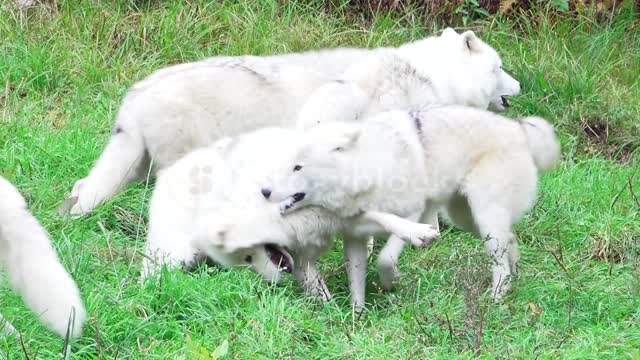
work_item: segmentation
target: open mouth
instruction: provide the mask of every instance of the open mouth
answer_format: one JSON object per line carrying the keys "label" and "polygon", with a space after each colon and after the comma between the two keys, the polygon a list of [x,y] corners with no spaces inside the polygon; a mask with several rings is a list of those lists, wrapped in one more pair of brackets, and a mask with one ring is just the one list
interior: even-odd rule
{"label": "open mouth", "polygon": [[295,203],[302,201],[305,198],[306,194],[304,193],[294,193],[296,194],[292,195],[294,202]]}
{"label": "open mouth", "polygon": [[508,96],[504,95],[503,95],[499,98],[501,98],[501,103],[504,108],[508,108],[510,106],[508,100]]}
{"label": "open mouth", "polygon": [[286,249],[277,245],[273,244],[266,244],[265,249],[270,260],[274,265],[284,272],[291,273],[294,266],[294,262],[292,257]]}
{"label": "open mouth", "polygon": [[287,212],[289,210],[297,203],[301,201],[305,198],[306,194],[306,193],[299,192],[294,194],[290,196],[281,203],[281,213],[283,214]]}

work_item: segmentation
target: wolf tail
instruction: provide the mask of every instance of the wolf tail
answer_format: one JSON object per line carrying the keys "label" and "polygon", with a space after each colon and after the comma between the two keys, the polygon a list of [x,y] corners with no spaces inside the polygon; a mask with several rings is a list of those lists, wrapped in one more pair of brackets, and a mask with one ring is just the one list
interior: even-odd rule
{"label": "wolf tail", "polygon": [[551,169],[560,160],[561,154],[561,148],[553,126],[549,122],[542,118],[538,117],[526,117],[520,120],[521,125],[526,135],[530,152],[538,169],[543,171]]}
{"label": "wolf tail", "polygon": [[25,201],[13,186],[0,177],[0,230],[0,259],[3,259],[7,269],[11,286],[17,290],[29,306],[50,329],[62,336],[68,334],[72,337],[78,336],[81,332],[86,315],[86,311],[82,302],[78,287],[60,262],[45,230],[27,209]]}

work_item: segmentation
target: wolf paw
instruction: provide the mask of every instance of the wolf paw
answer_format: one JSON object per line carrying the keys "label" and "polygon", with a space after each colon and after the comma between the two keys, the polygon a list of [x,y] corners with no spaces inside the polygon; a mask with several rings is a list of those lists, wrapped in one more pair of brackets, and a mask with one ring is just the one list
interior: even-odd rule
{"label": "wolf paw", "polygon": [[323,303],[326,303],[331,301],[332,299],[332,295],[324,284],[320,284],[322,285],[316,287],[311,291],[309,291]]}
{"label": "wolf paw", "polygon": [[86,199],[92,197],[75,195],[72,195],[65,199],[63,203],[59,209],[59,214],[63,215],[66,213],[62,212],[68,207],[68,213],[72,219],[78,219],[90,213],[96,206],[98,202],[92,201],[83,201]]}
{"label": "wolf paw", "polygon": [[77,196],[73,196],[69,195],[71,196],[66,197],[58,209],[58,214],[59,216],[63,216],[71,213],[71,208],[72,210],[78,201],[78,197]]}
{"label": "wolf paw", "polygon": [[492,297],[495,303],[502,303],[505,295],[510,292],[512,286],[511,275],[507,274],[503,274],[502,276],[496,277],[499,279],[492,285]]}
{"label": "wolf paw", "polygon": [[403,232],[397,235],[405,241],[417,247],[422,247],[430,244],[435,238],[439,236],[439,232],[436,226],[428,224],[415,224],[411,226],[406,228],[405,228]]}
{"label": "wolf paw", "polygon": [[70,195],[66,198],[58,209],[58,214],[62,216],[69,214],[72,219],[77,219],[89,213],[95,206],[96,202],[87,201],[87,199],[97,198],[95,194],[89,194],[86,190],[84,185],[87,178],[79,180],[75,183]]}
{"label": "wolf paw", "polygon": [[396,290],[400,279],[400,272],[398,267],[395,262],[387,261],[378,261],[378,268],[380,284],[383,289],[388,292]]}

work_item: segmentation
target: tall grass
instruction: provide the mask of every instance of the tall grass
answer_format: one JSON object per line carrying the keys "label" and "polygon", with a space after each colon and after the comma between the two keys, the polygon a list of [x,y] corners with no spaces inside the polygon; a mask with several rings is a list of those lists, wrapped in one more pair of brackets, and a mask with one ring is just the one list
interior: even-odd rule
{"label": "tall grass", "polygon": [[[140,255],[145,233],[146,205],[150,189],[136,185],[86,218],[74,221],[57,217],[55,210],[75,180],[86,175],[106,142],[122,95],[129,86],[162,66],[223,54],[270,54],[324,47],[395,45],[433,33],[439,26],[409,11],[362,18],[339,9],[329,13],[319,2],[297,1],[82,1],[60,0],[51,4],[17,12],[9,3],[0,18],[0,174],[15,183],[29,200],[29,206],[50,232],[63,261],[80,286],[91,316],[83,336],[72,344],[70,358],[184,358],[206,358],[228,346],[226,358],[470,358],[626,358],[640,356],[638,241],[640,237],[637,166],[640,50],[638,24],[630,10],[604,22],[583,14],[576,17],[540,12],[536,17],[490,18],[468,25],[502,54],[505,66],[523,85],[522,95],[512,101],[511,116],[544,115],[559,126],[564,150],[563,165],[542,179],[539,203],[516,229],[522,252],[521,272],[503,306],[490,304],[484,291],[489,276],[480,268],[482,247],[478,240],[449,228],[430,250],[409,250],[400,261],[404,276],[399,291],[387,294],[377,288],[375,268],[371,267],[367,297],[371,303],[365,316],[355,316],[350,309],[339,241],[322,262],[336,300],[323,307],[301,294],[293,281],[274,289],[250,272],[201,268],[193,273],[165,272],[158,284],[138,284]],[[0,350],[9,358],[56,358],[63,350],[63,341],[45,331],[15,293],[0,287],[1,311],[22,332],[22,342],[15,337],[0,338]]]}

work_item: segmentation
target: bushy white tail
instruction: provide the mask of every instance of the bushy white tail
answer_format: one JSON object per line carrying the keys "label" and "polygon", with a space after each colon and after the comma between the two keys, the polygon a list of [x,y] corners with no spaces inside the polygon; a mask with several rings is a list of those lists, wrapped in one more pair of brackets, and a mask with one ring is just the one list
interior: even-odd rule
{"label": "bushy white tail", "polygon": [[24,200],[13,186],[0,177],[0,257],[6,266],[8,272],[10,283],[22,296],[24,300],[30,307],[50,329],[63,336],[67,333],[67,329],[71,329],[70,336],[76,336],[81,333],[86,314],[77,285],[60,262],[46,232],[38,222],[27,209]]}
{"label": "bushy white tail", "polygon": [[520,120],[528,141],[529,147],[535,163],[539,170],[550,170],[560,160],[561,152],[560,144],[555,133],[554,127],[544,119],[539,117],[527,117]]}

